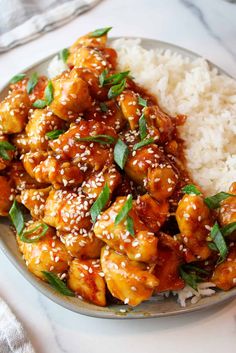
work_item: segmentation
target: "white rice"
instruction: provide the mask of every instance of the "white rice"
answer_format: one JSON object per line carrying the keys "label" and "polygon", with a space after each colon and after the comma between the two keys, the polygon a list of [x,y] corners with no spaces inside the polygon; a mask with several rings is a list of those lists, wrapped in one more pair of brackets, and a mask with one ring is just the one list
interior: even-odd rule
{"label": "white rice", "polygon": [[50,79],[54,78],[55,77],[68,69],[68,68],[67,64],[56,55],[50,62],[48,68],[48,75]]}

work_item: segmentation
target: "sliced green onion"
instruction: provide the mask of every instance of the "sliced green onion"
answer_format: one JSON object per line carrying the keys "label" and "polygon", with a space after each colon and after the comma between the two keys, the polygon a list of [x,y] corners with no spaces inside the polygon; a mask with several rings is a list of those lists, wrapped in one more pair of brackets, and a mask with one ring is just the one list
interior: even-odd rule
{"label": "sliced green onion", "polygon": [[16,149],[15,146],[14,146],[7,141],[0,141],[0,157],[4,159],[5,160],[10,160],[10,158],[7,152],[9,150],[14,150]]}
{"label": "sliced green onion", "polygon": [[49,105],[50,105],[53,100],[53,86],[51,81],[49,81],[45,89],[44,96],[45,100],[48,106]]}
{"label": "sliced green onion", "polygon": [[106,183],[98,197],[90,209],[90,211],[91,217],[93,222],[96,222],[97,217],[99,216],[101,212],[104,208],[109,200],[110,196],[110,191],[109,187]]}
{"label": "sliced green onion", "polygon": [[47,102],[45,100],[40,99],[36,100],[33,104],[32,103],[33,107],[40,109],[42,109],[46,107],[47,106]]}
{"label": "sliced green onion", "polygon": [[66,285],[61,279],[59,279],[57,275],[51,272],[46,271],[42,271],[43,274],[48,283],[57,291],[62,294],[66,296],[69,296],[74,297],[75,295]]}
{"label": "sliced green onion", "polygon": [[135,235],[134,228],[134,224],[133,219],[129,216],[128,215],[126,220],[127,224],[127,230],[130,234],[130,235],[134,236]]}
{"label": "sliced green onion", "polygon": [[189,271],[194,271],[201,274],[209,275],[209,271],[203,269],[191,264],[188,264],[181,266],[185,268],[183,269],[191,270]]}
{"label": "sliced green onion", "polygon": [[228,249],[226,243],[222,234],[219,227],[218,223],[216,222],[212,228],[211,231],[211,237],[219,252],[220,256],[220,262],[224,261],[226,258],[228,253]]}
{"label": "sliced green onion", "polygon": [[65,63],[66,63],[69,55],[69,51],[68,48],[65,48],[61,50],[58,55],[59,59],[63,61]]}
{"label": "sliced green onion", "polygon": [[106,77],[108,73],[108,71],[106,68],[99,76],[99,82],[101,86],[104,86],[104,84]]}
{"label": "sliced green onion", "polygon": [[132,209],[132,195],[130,195],[132,194],[128,195],[127,200],[124,204],[123,206],[117,215],[115,219],[115,225],[117,225],[128,216],[129,211]]}
{"label": "sliced green onion", "polygon": [[9,215],[13,224],[15,227],[18,235],[20,235],[22,232],[24,228],[24,218],[22,212],[18,203],[15,199],[14,201],[9,212]]}
{"label": "sliced green onion", "polygon": [[201,193],[197,188],[196,186],[192,184],[187,184],[189,185],[185,185],[182,189],[182,192],[186,194],[191,194],[200,195]]}
{"label": "sliced green onion", "polygon": [[108,105],[107,107],[106,103],[102,102],[101,101],[100,106],[101,111],[106,113],[108,110]]}
{"label": "sliced green onion", "polygon": [[65,132],[65,130],[54,130],[47,132],[46,135],[47,136],[49,140],[53,140],[58,138],[59,136]]}
{"label": "sliced green onion", "polygon": [[[45,223],[42,223],[40,224],[34,228],[28,231],[23,231],[23,232],[19,234],[19,237],[22,242],[29,243],[33,243],[37,242],[40,238],[44,237],[47,232],[49,228]],[[31,235],[36,232],[39,228],[43,228],[42,229],[41,233],[36,236],[32,238],[28,238],[27,235]]]}
{"label": "sliced green onion", "polygon": [[236,195],[224,192],[220,192],[210,197],[205,198],[204,201],[209,208],[211,209],[215,209],[220,207],[220,202],[228,198],[229,197],[236,197]]}
{"label": "sliced green onion", "polygon": [[147,125],[146,121],[145,116],[146,115],[142,114],[139,120],[139,131],[141,139],[142,140],[144,140],[146,138],[147,134]]}
{"label": "sliced green onion", "polygon": [[79,142],[83,141],[88,142],[96,142],[102,144],[113,144],[115,142],[115,138],[109,135],[102,135],[103,134],[99,135],[91,136],[86,137],[76,138],[76,141],[80,141]]}
{"label": "sliced green onion", "polygon": [[152,138],[148,138],[150,139],[145,139],[141,141],[140,142],[135,144],[133,147],[133,149],[134,151],[139,149],[140,148],[150,144],[154,143],[154,139]]}
{"label": "sliced green onion", "polygon": [[114,151],[114,159],[118,166],[123,170],[126,163],[128,157],[129,151],[128,146],[121,140],[119,138],[115,146]]}
{"label": "sliced green onion", "polygon": [[186,283],[195,290],[197,290],[197,288],[198,276],[197,276],[194,274],[190,274],[184,271],[184,270],[181,266],[179,270],[180,272],[180,274],[182,278],[185,282]]}
{"label": "sliced green onion", "polygon": [[14,84],[24,79],[26,75],[27,74],[21,73],[19,74],[18,74],[12,77],[10,81],[11,84]]}
{"label": "sliced green onion", "polygon": [[210,242],[207,244],[209,249],[213,251],[218,251],[218,250],[215,244],[211,242]]}
{"label": "sliced green onion", "polygon": [[147,107],[147,100],[143,99],[140,95],[138,98],[138,104],[144,107]]}
{"label": "sliced green onion", "polygon": [[101,74],[99,77],[99,81],[102,87],[103,86],[108,84],[112,85],[116,85],[122,81],[125,78],[129,75],[130,71],[127,71],[114,74],[108,77],[107,78],[108,71],[106,68]]}
{"label": "sliced green onion", "polygon": [[105,27],[107,28],[102,28],[94,30],[93,32],[89,33],[89,37],[100,37],[108,33],[112,28],[113,27]]}
{"label": "sliced green onion", "polygon": [[221,232],[224,237],[226,237],[233,233],[235,230],[236,232],[236,222],[231,222],[233,223],[230,223],[227,225],[221,228]]}
{"label": "sliced green onion", "polygon": [[26,89],[28,94],[32,93],[33,89],[34,89],[38,82],[38,75],[35,71],[31,76],[27,84],[27,85]]}
{"label": "sliced green onion", "polygon": [[116,85],[111,86],[108,92],[108,99],[111,99],[116,97],[122,93],[125,88],[126,84],[126,79],[123,79],[121,82]]}

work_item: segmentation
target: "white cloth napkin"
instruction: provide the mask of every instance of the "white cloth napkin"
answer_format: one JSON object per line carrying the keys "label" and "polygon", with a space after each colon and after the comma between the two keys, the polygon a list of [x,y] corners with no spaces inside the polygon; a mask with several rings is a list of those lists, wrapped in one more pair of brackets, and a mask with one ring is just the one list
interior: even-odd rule
{"label": "white cloth napkin", "polygon": [[21,324],[17,320],[15,316],[11,311],[7,304],[0,298],[0,353],[36,353],[32,346]]}
{"label": "white cloth napkin", "polygon": [[39,36],[46,32],[62,25],[71,20],[78,15],[90,9],[102,0],[0,0],[0,53],[8,50],[17,45],[22,44]]}

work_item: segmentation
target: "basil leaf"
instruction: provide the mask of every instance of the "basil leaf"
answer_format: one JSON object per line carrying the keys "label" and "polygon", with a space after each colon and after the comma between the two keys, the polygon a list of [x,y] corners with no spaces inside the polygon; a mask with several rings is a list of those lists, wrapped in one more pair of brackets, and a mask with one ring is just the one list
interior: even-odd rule
{"label": "basil leaf", "polygon": [[134,151],[139,149],[140,148],[150,144],[154,143],[154,139],[152,138],[148,138],[150,139],[145,139],[141,141],[140,142],[135,144],[133,147],[133,149]]}
{"label": "basil leaf", "polygon": [[188,274],[188,273],[184,271],[182,267],[180,267],[179,272],[180,270],[180,274],[182,278],[185,282],[186,283],[195,290],[199,289],[197,287],[197,276],[193,274]]}
{"label": "basil leaf", "polygon": [[115,142],[115,138],[109,135],[102,135],[102,134],[100,135],[90,136],[86,137],[76,138],[76,141],[95,142],[105,145],[106,144],[113,144]]}
{"label": "basil leaf", "polygon": [[196,186],[192,184],[187,184],[189,185],[185,185],[182,189],[182,192],[186,194],[189,194],[200,195],[201,193],[197,188]]}
{"label": "basil leaf", "polygon": [[144,107],[147,107],[147,100],[144,99],[140,96],[138,96],[138,104]]}
{"label": "basil leaf", "polygon": [[101,86],[104,86],[104,84],[106,77],[108,73],[108,71],[106,68],[99,76],[99,82]]}
{"label": "basil leaf", "polygon": [[22,232],[24,228],[24,218],[22,212],[18,203],[15,199],[14,201],[9,212],[9,215],[14,226],[15,226],[18,235],[19,233],[19,236]]}
{"label": "basil leaf", "polygon": [[107,75],[107,70],[104,70],[102,74],[100,76],[101,76],[101,80],[99,76],[99,80],[99,81],[102,86],[105,85],[109,84],[112,85],[116,85],[122,81],[125,78],[129,75],[130,71],[127,71],[114,74],[108,77],[106,77]]}
{"label": "basil leaf", "polygon": [[101,111],[106,113],[108,110],[108,109],[107,105],[103,102],[102,103],[101,101],[100,106]]}
{"label": "basil leaf", "polygon": [[221,232],[224,237],[227,237],[228,236],[235,231],[236,231],[236,222],[231,222],[233,223],[230,223],[227,225],[221,228]]}
{"label": "basil leaf", "polygon": [[93,222],[95,222],[98,216],[104,208],[106,205],[109,199],[110,195],[110,190],[107,184],[108,183],[106,183],[98,197],[90,209],[90,211],[91,217]]}
{"label": "basil leaf", "polygon": [[134,230],[134,226],[133,219],[129,216],[128,215],[126,220],[127,224],[127,230],[130,234],[130,235],[134,236],[135,234]]}
{"label": "basil leaf", "polygon": [[228,249],[226,243],[222,234],[219,227],[218,223],[216,222],[212,228],[211,231],[211,237],[219,252],[220,256],[220,262],[224,261],[225,260],[228,253]]}
{"label": "basil leaf", "polygon": [[51,81],[49,81],[45,89],[44,96],[45,100],[48,106],[49,105],[50,105],[53,100],[53,86]]}
{"label": "basil leaf", "polygon": [[38,81],[38,75],[35,71],[31,76],[27,84],[27,85],[26,89],[28,94],[32,93],[33,90],[36,85],[37,85]]}
{"label": "basil leaf", "polygon": [[89,37],[100,37],[108,33],[112,28],[113,27],[105,27],[107,28],[102,28],[94,30],[93,32],[89,33]]}
{"label": "basil leaf", "polygon": [[46,135],[47,136],[49,140],[53,140],[58,138],[59,136],[65,132],[65,130],[54,130],[47,132]]}
{"label": "basil leaf", "polygon": [[0,141],[0,157],[5,160],[10,160],[10,158],[7,152],[9,150],[14,150],[16,149],[15,146],[14,146],[7,141]]}
{"label": "basil leaf", "polygon": [[24,79],[26,75],[27,74],[21,73],[19,74],[18,74],[12,77],[10,81],[11,84],[14,84]]}
{"label": "basil leaf", "polygon": [[145,116],[146,115],[142,114],[139,120],[139,129],[141,140],[145,139],[147,135],[147,126]]}
{"label": "basil leaf", "polygon": [[[44,237],[47,232],[49,228],[47,224],[42,223],[40,224],[34,228],[28,231],[23,231],[20,235],[19,233],[19,237],[22,242],[29,243],[33,243],[37,242],[40,238]],[[41,233],[36,236],[32,238],[28,238],[27,235],[31,235],[36,232],[39,228],[43,228],[42,229]]]}
{"label": "basil leaf", "polygon": [[129,151],[128,146],[121,140],[119,138],[115,146],[114,151],[114,159],[118,166],[123,170],[126,163],[128,157]]}
{"label": "basil leaf", "polygon": [[39,99],[37,100],[32,104],[33,106],[34,107],[40,109],[42,109],[46,107],[47,106],[47,102],[44,100]]}
{"label": "basil leaf", "polygon": [[111,87],[110,88],[108,92],[108,99],[111,99],[116,97],[122,93],[125,88],[126,84],[126,79],[123,79],[121,82],[116,85],[115,85]]}
{"label": "basil leaf", "polygon": [[220,192],[210,197],[205,198],[204,201],[209,208],[211,209],[215,209],[220,207],[220,205],[221,201],[222,201],[232,196],[232,197],[236,197],[236,195],[224,192]]}
{"label": "basil leaf", "polygon": [[132,195],[130,195],[132,194],[128,195],[127,200],[117,215],[115,219],[115,225],[117,225],[128,216],[128,212],[132,209]]}
{"label": "basil leaf", "polygon": [[51,272],[46,271],[42,271],[43,274],[45,278],[48,282],[55,290],[64,295],[74,297],[75,295],[66,285],[63,281],[59,279],[57,275]]}
{"label": "basil leaf", "polygon": [[63,61],[65,63],[66,63],[69,55],[69,51],[68,48],[65,48],[61,50],[58,55],[59,59]]}

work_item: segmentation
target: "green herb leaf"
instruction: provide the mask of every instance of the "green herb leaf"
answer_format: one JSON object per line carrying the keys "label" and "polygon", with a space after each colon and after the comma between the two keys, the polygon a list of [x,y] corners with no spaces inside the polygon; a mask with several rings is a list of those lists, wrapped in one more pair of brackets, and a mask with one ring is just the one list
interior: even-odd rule
{"label": "green herb leaf", "polygon": [[180,274],[182,278],[185,282],[187,284],[195,290],[197,290],[197,276],[193,274],[190,274],[184,271],[182,267],[180,267]]}
{"label": "green herb leaf", "polygon": [[66,285],[61,279],[59,279],[57,275],[51,272],[46,271],[42,271],[43,274],[48,283],[57,291],[62,294],[66,296],[69,296],[74,297],[75,295]]}
{"label": "green herb leaf", "polygon": [[45,89],[44,96],[45,100],[47,103],[47,105],[50,105],[53,100],[53,86],[51,81],[49,81]]}
{"label": "green herb leaf", "polygon": [[147,100],[143,99],[140,95],[138,98],[138,104],[144,107],[147,107]]}
{"label": "green herb leaf", "polygon": [[31,76],[27,84],[27,85],[26,89],[28,94],[32,93],[33,90],[36,85],[37,85],[38,81],[38,75],[35,71]]}
{"label": "green herb leaf", "polygon": [[24,79],[26,75],[27,74],[21,73],[19,74],[18,74],[12,77],[10,81],[11,84],[14,84]]}
{"label": "green herb leaf", "polygon": [[113,27],[105,27],[107,28],[103,28],[97,29],[89,34],[90,37],[100,37],[108,33],[112,28]]}
{"label": "green herb leaf", "polygon": [[106,68],[101,74],[99,77],[99,81],[102,87],[103,86],[108,84],[112,85],[116,85],[122,81],[125,78],[129,75],[130,71],[127,71],[114,74],[108,77],[107,76],[108,72]]}
{"label": "green herb leaf", "polygon": [[226,243],[222,234],[219,227],[218,223],[216,222],[212,228],[211,231],[211,237],[219,252],[220,256],[220,262],[224,261],[226,258],[228,251],[228,249]]}
{"label": "green herb leaf", "polygon": [[5,160],[10,160],[10,158],[7,152],[9,150],[15,150],[15,146],[14,146],[7,141],[0,141],[0,157],[4,159]]}
{"label": "green herb leaf", "polygon": [[127,230],[130,234],[130,235],[134,236],[135,235],[134,228],[134,224],[133,219],[129,216],[128,215],[126,220],[127,224]]}
{"label": "green herb leaf", "polygon": [[65,130],[54,130],[47,132],[46,135],[47,136],[49,140],[53,140],[58,138],[59,136],[65,132]]}
{"label": "green herb leaf", "polygon": [[115,146],[114,151],[114,159],[118,166],[123,170],[126,163],[128,157],[129,151],[128,146],[121,140],[119,138]]}
{"label": "green herb leaf", "polygon": [[115,142],[115,138],[109,135],[102,135],[102,134],[100,135],[90,136],[86,137],[76,138],[76,141],[95,142],[105,145],[106,144],[113,144]]}
{"label": "green herb leaf", "polygon": [[128,216],[128,212],[132,209],[132,195],[130,195],[132,194],[128,195],[127,200],[117,215],[115,219],[115,225],[117,225]]}
{"label": "green herb leaf", "polygon": [[201,193],[197,188],[196,186],[192,184],[187,184],[189,185],[185,185],[182,189],[182,192],[186,194],[191,194],[200,195]]}
{"label": "green herb leaf", "polygon": [[146,115],[142,114],[139,120],[139,129],[141,140],[144,140],[146,138],[147,134],[147,126],[145,116]]}
{"label": "green herb leaf", "polygon": [[69,55],[69,51],[68,48],[65,48],[61,50],[58,55],[60,60],[61,60],[65,63],[66,63]]}
{"label": "green herb leaf", "polygon": [[39,99],[37,100],[32,104],[33,106],[34,107],[40,109],[42,109],[46,107],[47,106],[47,102],[44,100]]}
{"label": "green herb leaf", "polygon": [[110,194],[110,190],[107,184],[108,183],[106,183],[98,197],[90,209],[90,211],[91,217],[93,222],[95,222],[98,216],[104,208],[109,200]]}
{"label": "green herb leaf", "polygon": [[24,228],[24,218],[22,212],[18,203],[15,199],[14,201],[11,208],[9,212],[9,215],[14,226],[15,226],[18,235],[19,233],[19,236],[22,232]]}
{"label": "green herb leaf", "polygon": [[226,237],[233,233],[235,230],[236,232],[236,222],[233,222],[221,228],[221,232],[224,237]]}
{"label": "green herb leaf", "polygon": [[154,139],[152,138],[148,138],[150,139],[145,139],[141,141],[140,142],[135,144],[133,147],[133,149],[134,151],[139,149],[140,148],[150,144],[154,143]]}
{"label": "green herb leaf", "polygon": [[[22,242],[29,243],[33,243],[37,242],[40,238],[44,237],[47,232],[49,228],[47,224],[42,223],[40,224],[34,228],[28,231],[23,231],[23,232],[19,234],[19,237]],[[36,236],[32,238],[28,238],[27,235],[31,235],[36,232],[36,231],[41,228],[43,228],[42,229],[41,233]]]}
{"label": "green herb leaf", "polygon": [[123,79],[121,82],[116,85],[111,86],[108,92],[108,99],[111,99],[116,97],[122,93],[126,85],[126,79]]}
{"label": "green herb leaf", "polygon": [[236,195],[231,194],[224,192],[219,192],[221,193],[217,193],[217,194],[210,197],[205,198],[204,201],[209,208],[211,209],[215,209],[220,207],[220,205],[221,201],[222,201],[232,196],[232,197],[236,197]]}
{"label": "green herb leaf", "polygon": [[100,106],[101,111],[106,113],[108,111],[108,107],[107,107],[106,103],[102,102],[101,101]]}

